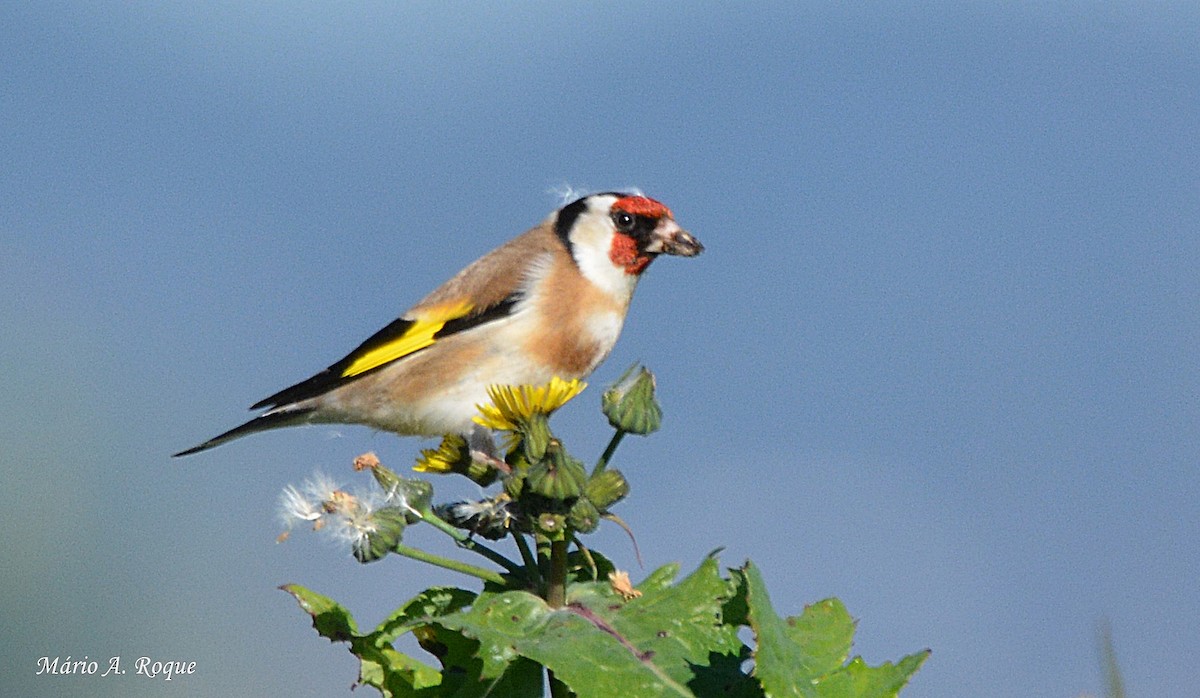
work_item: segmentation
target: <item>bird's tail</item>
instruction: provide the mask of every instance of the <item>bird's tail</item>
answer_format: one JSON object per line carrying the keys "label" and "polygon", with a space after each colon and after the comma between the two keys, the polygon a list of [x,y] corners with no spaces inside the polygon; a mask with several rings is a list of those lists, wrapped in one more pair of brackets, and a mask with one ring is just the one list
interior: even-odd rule
{"label": "bird's tail", "polygon": [[268,412],[191,448],[176,453],[171,457],[179,457],[193,454],[207,450],[244,436],[263,431],[308,423],[314,410],[310,408]]}

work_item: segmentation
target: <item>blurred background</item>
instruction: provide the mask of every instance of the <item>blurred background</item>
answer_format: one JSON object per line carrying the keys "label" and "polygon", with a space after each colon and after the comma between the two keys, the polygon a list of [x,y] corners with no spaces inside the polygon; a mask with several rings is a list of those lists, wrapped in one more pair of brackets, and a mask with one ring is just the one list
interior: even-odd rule
{"label": "blurred background", "polygon": [[[1109,622],[1130,696],[1186,696],[1200,681],[1200,366],[1200,10],[1193,2],[925,3],[574,4],[222,2],[97,4],[47,1],[0,8],[0,368],[1,601],[6,639],[0,652],[0,695],[348,695],[358,666],[346,649],[321,640],[280,584],[296,581],[344,602],[368,628],[422,587],[468,581],[395,557],[363,567],[341,548],[302,530],[278,545],[277,494],[320,469],[348,485],[367,484],[348,467],[365,450],[401,471],[433,440],[402,439],[357,428],[312,427],[259,435],[183,461],[167,456],[247,419],[244,407],[329,365],[469,261],[539,221],[558,205],[560,190],[636,187],[665,202],[709,250],[696,260],[660,259],[643,281],[620,343],[585,393],[555,417],[556,432],[586,461],[598,455],[609,435],[598,409],[600,389],[638,359],[657,372],[666,421],[656,436],[627,439],[616,459],[635,489],[617,511],[634,528],[647,566],[639,567],[625,533],[608,524],[591,542],[638,578],[672,560],[690,570],[718,545],[727,566],[752,558],[764,571],[779,612],[836,594],[859,620],[855,651],[874,665],[929,646],[934,652],[904,696],[1078,696],[1102,692],[1098,630]],[[125,677],[34,676],[41,656],[124,660]],[[166,682],[134,676],[129,663],[141,656],[198,663],[196,674]],[[442,537],[414,528],[405,541],[453,556]],[[456,480],[438,480],[439,500],[479,494]]]}

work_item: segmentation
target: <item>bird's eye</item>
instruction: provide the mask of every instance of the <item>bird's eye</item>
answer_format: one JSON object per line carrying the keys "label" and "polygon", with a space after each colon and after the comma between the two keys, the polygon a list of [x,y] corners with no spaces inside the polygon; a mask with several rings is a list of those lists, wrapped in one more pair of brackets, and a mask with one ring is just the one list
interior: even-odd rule
{"label": "bird's eye", "polygon": [[630,232],[634,229],[636,222],[635,216],[625,211],[618,211],[613,214],[613,220],[617,230],[626,233]]}

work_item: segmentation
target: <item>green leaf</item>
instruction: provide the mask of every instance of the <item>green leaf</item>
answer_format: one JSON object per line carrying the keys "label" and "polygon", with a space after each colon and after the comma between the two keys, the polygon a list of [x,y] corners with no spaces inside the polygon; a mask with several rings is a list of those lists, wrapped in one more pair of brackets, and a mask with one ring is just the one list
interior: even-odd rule
{"label": "green leaf", "polygon": [[523,698],[541,698],[543,691],[543,678],[542,667],[526,658],[518,657],[498,670],[486,673],[479,642],[466,636],[462,632],[437,625],[430,627],[428,632],[421,632],[421,646],[436,656],[443,665],[442,678],[443,683],[436,694],[440,696],[454,696],[458,698],[481,698],[485,696]]}
{"label": "green leaf", "polygon": [[[543,666],[579,697],[592,698],[635,696],[724,696],[736,698],[795,696],[806,698],[894,698],[929,655],[928,650],[874,668],[850,654],[855,623],[840,601],[829,599],[810,605],[797,617],[782,619],[774,612],[759,571],[750,563],[722,579],[715,557],[707,559],[693,574],[673,584],[679,566],[671,564],[653,572],[639,585],[640,598],[623,599],[607,581],[593,581],[580,555],[564,608],[551,609],[542,598],[527,592],[490,586],[481,594],[451,587],[432,587],[407,602],[368,634],[360,635],[351,613],[333,600],[296,584],[282,587],[297,600],[321,636],[344,643],[361,662],[359,683],[376,687],[385,698],[486,697],[538,698],[544,689]],[[442,664],[440,670],[396,651],[392,643],[407,631]],[[736,633],[742,624],[749,624],[756,637],[754,653],[741,642]],[[596,553],[598,569],[612,565]],[[741,669],[753,658],[753,676]]]}
{"label": "green leaf", "polygon": [[815,695],[825,698],[895,698],[929,655],[929,649],[905,657],[898,664],[886,663],[877,667],[870,667],[859,657],[854,658],[847,666],[817,682]]}
{"label": "green leaf", "polygon": [[831,598],[807,606],[799,617],[787,617],[784,632],[795,644],[803,648],[810,661],[811,666],[819,672],[828,671],[841,666],[849,658],[855,627],[855,622],[839,599]]}
{"label": "green leaf", "polygon": [[679,573],[680,567],[679,563],[672,563],[663,566],[652,572],[636,587],[644,593],[649,593],[668,588]]}
{"label": "green leaf", "polygon": [[725,603],[722,610],[724,622],[731,625],[740,626],[750,626],[749,611],[747,603],[746,580],[745,576],[740,569],[730,569],[731,577],[728,583],[731,590],[730,597]]}
{"label": "green leaf", "polygon": [[[541,667],[531,661],[519,658],[485,679],[481,675],[483,663],[478,657],[479,643],[457,632],[430,625],[431,620],[466,607],[476,598],[474,593],[457,588],[436,587],[419,594],[387,618],[371,633],[359,636],[354,620],[344,608],[329,598],[296,585],[282,587],[296,598],[303,609],[313,617],[314,626],[322,636],[334,641],[349,643],[350,652],[360,659],[359,683],[376,687],[385,698],[417,698],[452,694],[461,698],[490,695],[534,698],[541,696],[543,683]],[[391,644],[400,634],[414,631],[421,645],[441,661],[443,672],[397,651]]]}
{"label": "green leaf", "polygon": [[357,633],[357,627],[351,613],[332,599],[295,584],[288,584],[279,588],[289,593],[298,601],[302,609],[312,617],[314,627],[320,635],[336,642],[349,642]]}
{"label": "green leaf", "polygon": [[600,552],[589,550],[586,555],[582,550],[571,551],[568,557],[568,586],[581,583],[607,580],[609,574],[616,569],[613,563]]}
{"label": "green leaf", "polygon": [[849,651],[854,625],[841,602],[833,598],[810,606],[799,618],[781,619],[773,610],[760,574],[755,566],[749,562],[738,572],[744,580],[749,623],[756,636],[755,675],[768,695],[813,698],[889,698],[897,695],[928,655],[928,650],[908,656],[896,665],[886,663],[879,667],[869,667],[858,657],[843,665]]}
{"label": "green leaf", "polygon": [[[724,658],[733,658],[739,665],[746,655],[733,626],[721,625],[720,611],[730,592],[730,585],[720,577],[716,561],[708,560],[688,578],[673,586],[667,585],[675,570],[661,570],[652,576],[641,597],[627,602],[603,582],[580,583],[570,586],[567,607],[551,610],[541,598],[523,591],[481,594],[471,609],[436,619],[435,623],[478,639],[483,678],[495,676],[518,657],[527,657],[548,668],[578,695],[593,698],[636,696],[693,696],[689,681],[709,686],[721,681],[710,672],[708,678],[696,678]],[[728,686],[740,681],[725,671]],[[727,660],[721,667],[724,672],[732,662]]]}
{"label": "green leaf", "polygon": [[457,611],[470,605],[476,598],[476,593],[454,587],[433,587],[424,591],[396,610],[381,623],[370,636],[374,644],[379,645],[390,643],[400,636],[416,628],[428,625],[430,619]]}
{"label": "green leaf", "polygon": [[376,687],[385,698],[404,698],[427,695],[435,695],[434,690],[442,684],[442,674],[437,669],[399,652],[390,647],[380,648],[360,645],[357,649],[350,650],[360,658],[360,683]]}
{"label": "green leaf", "polygon": [[487,597],[482,595],[471,611],[457,618],[452,616],[439,619],[439,623],[459,628],[466,634],[480,639],[480,656],[485,666],[483,676],[493,675],[519,656],[528,657],[554,671],[557,678],[579,695],[599,698],[625,696],[692,696],[688,689],[674,681],[643,652],[630,644],[613,629],[602,626],[584,606],[551,610],[541,598],[525,592],[511,591]]}
{"label": "green leaf", "polygon": [[606,588],[601,602],[594,604],[597,614],[608,622],[634,645],[654,653],[655,661],[677,681],[685,683],[694,676],[693,666],[707,666],[710,653],[737,656],[743,645],[736,635],[736,628],[722,623],[721,608],[730,593],[730,586],[721,576],[718,562],[710,557],[694,572],[676,585],[662,587],[654,592],[643,590],[643,595],[630,601],[624,607],[611,605],[612,592]]}

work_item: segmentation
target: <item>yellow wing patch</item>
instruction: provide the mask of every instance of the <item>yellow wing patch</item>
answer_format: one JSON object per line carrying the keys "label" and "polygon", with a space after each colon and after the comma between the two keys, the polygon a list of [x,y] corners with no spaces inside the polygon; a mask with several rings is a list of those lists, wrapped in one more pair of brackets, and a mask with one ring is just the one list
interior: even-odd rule
{"label": "yellow wing patch", "polygon": [[356,376],[434,344],[436,333],[452,320],[463,317],[472,310],[473,306],[469,301],[446,302],[425,310],[402,335],[370,350],[358,357],[345,368],[340,377],[345,378]]}

